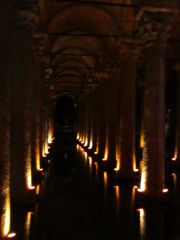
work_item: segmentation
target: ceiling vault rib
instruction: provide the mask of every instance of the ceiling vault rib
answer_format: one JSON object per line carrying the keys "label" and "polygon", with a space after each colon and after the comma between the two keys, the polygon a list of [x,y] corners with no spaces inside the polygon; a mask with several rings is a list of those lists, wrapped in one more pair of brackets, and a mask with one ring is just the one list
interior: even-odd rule
{"label": "ceiling vault rib", "polygon": [[68,2],[76,4],[92,5],[97,5],[111,7],[117,7],[132,8],[138,8],[139,6],[140,5],[134,4],[119,3],[103,2],[94,1],[90,1],[74,0],[76,1],[72,0],[63,0],[60,2]]}
{"label": "ceiling vault rib", "polygon": [[70,37],[68,36],[73,37],[91,37],[106,38],[117,38],[121,36],[114,34],[86,34],[82,33],[81,35],[81,33],[75,34],[69,33],[53,32],[48,32],[49,35],[56,35],[66,37]]}

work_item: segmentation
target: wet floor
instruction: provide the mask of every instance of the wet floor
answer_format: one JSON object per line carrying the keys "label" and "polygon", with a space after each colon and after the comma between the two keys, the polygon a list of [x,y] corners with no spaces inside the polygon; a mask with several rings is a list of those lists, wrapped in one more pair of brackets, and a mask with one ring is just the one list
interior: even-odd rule
{"label": "wet floor", "polygon": [[135,185],[129,182],[118,182],[118,184],[112,180],[108,172],[102,170],[98,164],[92,161],[92,158],[87,155],[80,147],[77,147],[77,160],[70,164],[71,166],[65,166],[66,171],[58,174],[54,170],[52,166],[48,170],[39,198],[38,204],[31,209],[23,208],[24,206],[16,207],[13,212],[13,218],[17,219],[16,224],[14,224],[14,228],[17,233],[16,239],[21,240],[85,240],[176,240],[180,240],[180,184],[180,180],[177,173],[173,173],[172,177],[174,184],[169,201],[165,203],[151,204],[146,205],[138,203],[134,201]]}

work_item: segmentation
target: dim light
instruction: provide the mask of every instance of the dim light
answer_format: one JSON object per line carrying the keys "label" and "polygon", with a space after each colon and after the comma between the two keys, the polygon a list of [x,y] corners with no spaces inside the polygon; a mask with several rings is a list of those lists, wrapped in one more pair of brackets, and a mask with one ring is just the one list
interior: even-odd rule
{"label": "dim light", "polygon": [[172,173],[171,176],[172,174],[174,185],[178,184],[177,183],[177,177],[176,173]]}
{"label": "dim light", "polygon": [[169,190],[166,188],[162,190],[163,193],[167,193]]}
{"label": "dim light", "polygon": [[116,169],[115,167],[114,169],[115,171],[119,171],[120,169],[120,161],[117,161]]}
{"label": "dim light", "polygon": [[145,231],[146,230],[145,227],[145,216],[146,218],[145,214],[145,210],[142,208],[136,210],[139,212],[139,216],[140,228],[140,236],[141,234],[140,238],[143,239],[144,239]]}
{"label": "dim light", "polygon": [[48,132],[48,144],[52,144],[53,140],[53,129],[51,127]]}
{"label": "dim light", "polygon": [[140,188],[137,189],[138,192],[144,192],[146,187],[145,185],[146,173],[143,171],[142,170],[140,184]]}
{"label": "dim light", "polygon": [[39,183],[36,187],[36,195],[39,195],[40,191],[40,185]]}
{"label": "dim light", "polygon": [[4,217],[3,230],[4,237],[5,236],[7,236],[10,230],[11,215],[10,204],[10,198],[9,193],[7,193],[5,205],[5,213],[3,217]]}
{"label": "dim light", "polygon": [[139,170],[136,165],[136,157],[134,152],[133,154],[133,170],[134,172],[138,172]]}
{"label": "dim light", "polygon": [[80,136],[78,132],[76,138],[78,141],[80,138]]}
{"label": "dim light", "polygon": [[49,154],[49,150],[47,142],[45,145],[44,151],[45,155],[48,155]]}
{"label": "dim light", "polygon": [[116,201],[119,201],[120,197],[120,187],[118,186],[114,186],[115,191]]}
{"label": "dim light", "polygon": [[7,236],[7,238],[14,238],[16,235],[16,233],[9,233]]}
{"label": "dim light", "polygon": [[141,133],[140,140],[140,147],[143,148],[145,144],[145,138],[143,130]]}
{"label": "dim light", "polygon": [[108,148],[106,146],[104,156],[102,160],[105,161],[109,160],[108,159]]}
{"label": "dim light", "polygon": [[85,139],[84,147],[87,147],[88,145],[88,138]]}
{"label": "dim light", "polygon": [[104,172],[103,174],[104,182],[104,186],[107,187],[108,181],[108,176],[107,172]]}
{"label": "dim light", "polygon": [[30,232],[31,222],[33,212],[28,211],[26,216],[25,227],[25,239],[29,240],[27,239],[29,239]]}

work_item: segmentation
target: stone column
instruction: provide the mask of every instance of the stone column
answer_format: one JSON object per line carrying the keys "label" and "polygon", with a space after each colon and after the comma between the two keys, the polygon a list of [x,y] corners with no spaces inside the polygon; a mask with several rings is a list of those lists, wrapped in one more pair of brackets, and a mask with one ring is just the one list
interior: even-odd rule
{"label": "stone column", "polygon": [[11,29],[12,23],[13,1],[6,0],[1,1],[0,16],[0,29],[1,33],[0,38],[0,88],[0,138],[0,194],[0,240],[4,237],[9,233],[10,229],[10,222],[11,214],[10,207],[11,209],[10,202],[10,139],[11,141],[10,134],[10,94],[11,72],[10,62],[11,60]]}
{"label": "stone column", "polygon": [[144,43],[144,55],[146,59],[146,65],[145,82],[146,80],[144,107],[144,139],[143,158],[141,166],[141,182],[139,191],[143,192],[145,196],[151,197],[155,199],[162,196],[163,190],[165,187],[165,68],[164,55],[166,36],[166,28],[173,15],[170,8],[168,13],[155,8],[153,12],[151,8],[145,12],[141,13],[140,23],[142,24],[140,28],[141,37]]}
{"label": "stone column", "polygon": [[33,67],[31,37],[31,33],[30,29],[22,24],[17,17],[16,20],[16,26],[14,26],[12,37],[13,45],[12,56],[13,54],[12,69],[12,74],[13,78],[12,82],[11,107],[11,115],[12,119],[11,124],[11,132],[12,136],[11,147],[12,148],[11,155],[11,189],[12,197],[14,202],[24,202],[29,201],[29,197],[30,189],[32,186],[32,177],[31,154],[31,121],[32,117],[31,112],[32,82],[33,77]]}
{"label": "stone column", "polygon": [[178,165],[180,165],[180,64],[176,64],[175,69],[177,72],[177,92],[176,97],[177,95],[176,106],[176,134],[175,138],[176,136],[175,143],[175,149],[174,153],[173,160],[177,162]]}
{"label": "stone column", "polygon": [[107,122],[106,102],[107,100],[107,89],[105,83],[106,79],[101,79],[101,84],[98,88],[97,90],[99,98],[98,107],[98,131],[97,135],[98,153],[98,159],[100,160],[105,159],[103,160],[107,160]]}
{"label": "stone column", "polygon": [[117,109],[118,103],[118,97],[119,83],[119,79],[115,77],[112,73],[111,78],[112,79],[108,79],[107,86],[107,92],[108,90],[107,97],[107,103],[106,101],[107,107],[107,131],[108,151],[108,164],[110,167],[111,168],[115,168],[116,166],[116,140],[117,140],[116,136],[118,120],[118,107]]}
{"label": "stone column", "polygon": [[121,43],[121,47],[120,54],[122,58],[122,72],[121,77],[122,77],[121,81],[120,104],[120,158],[120,170],[119,172],[122,177],[129,178],[133,177],[134,172],[136,169],[135,143],[135,138],[136,116],[136,80],[137,58],[137,50],[136,52],[137,47],[132,41],[128,42]]}

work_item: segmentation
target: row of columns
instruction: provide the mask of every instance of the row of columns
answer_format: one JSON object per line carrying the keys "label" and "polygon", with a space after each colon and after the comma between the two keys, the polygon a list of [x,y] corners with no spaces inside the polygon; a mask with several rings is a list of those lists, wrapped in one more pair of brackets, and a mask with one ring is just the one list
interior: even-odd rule
{"label": "row of columns", "polygon": [[0,42],[1,53],[0,58],[0,110],[1,114],[0,121],[0,150],[1,154],[0,159],[0,239],[6,238],[11,230],[11,209],[14,204],[21,203],[32,203],[35,199],[35,183],[36,177],[41,169],[42,165],[42,160],[48,150],[48,140],[50,141],[52,137],[52,117],[50,111],[48,87],[45,85],[44,80],[45,67],[43,63],[38,61],[33,54],[33,44],[31,36],[31,30],[21,22],[17,15],[15,16],[13,1],[2,1],[0,13],[0,28],[1,31]]}
{"label": "row of columns", "polygon": [[[166,191],[165,172],[165,107],[165,90],[166,86],[165,57],[166,39],[164,33],[161,32],[160,27],[165,29],[164,22],[165,16],[164,12],[159,12],[155,14],[160,14],[160,23],[156,24],[157,29],[153,28],[152,32],[148,33],[148,40],[147,33],[143,33],[140,52],[141,54],[137,55],[137,47],[132,46],[133,41],[122,43],[122,50],[120,50],[120,57],[123,63],[118,67],[122,70],[117,78],[110,74],[108,78],[102,79],[99,86],[85,95],[80,104],[83,102],[84,109],[91,112],[85,115],[83,111],[79,116],[83,128],[94,128],[93,134],[99,133],[94,139],[92,149],[95,149],[94,145],[98,145],[98,157],[102,165],[106,161],[107,165],[113,167],[117,175],[121,178],[132,178],[137,170],[139,171],[140,181],[138,190],[144,196],[155,198],[161,198]],[[137,103],[136,105],[137,83],[138,76],[137,73],[138,57],[143,56],[145,64],[145,70],[144,68],[145,77],[143,80],[145,85],[144,96],[144,100],[141,104],[143,108],[141,118],[137,121],[141,121],[140,138],[143,136],[143,145],[140,147],[140,139],[136,139]],[[176,133],[176,158],[178,158],[179,150],[179,114],[177,114]],[[81,128],[78,134],[79,141],[83,144],[84,140],[89,139],[89,136],[85,135]],[[93,122],[93,126],[88,126],[89,122],[87,118],[91,114],[97,120]],[[137,151],[142,148],[142,156],[139,164],[137,160]],[[154,21],[153,17],[150,13],[150,23]],[[177,101],[177,111],[180,104]],[[98,158],[96,152],[94,158]],[[96,91],[96,97],[93,96]]]}

